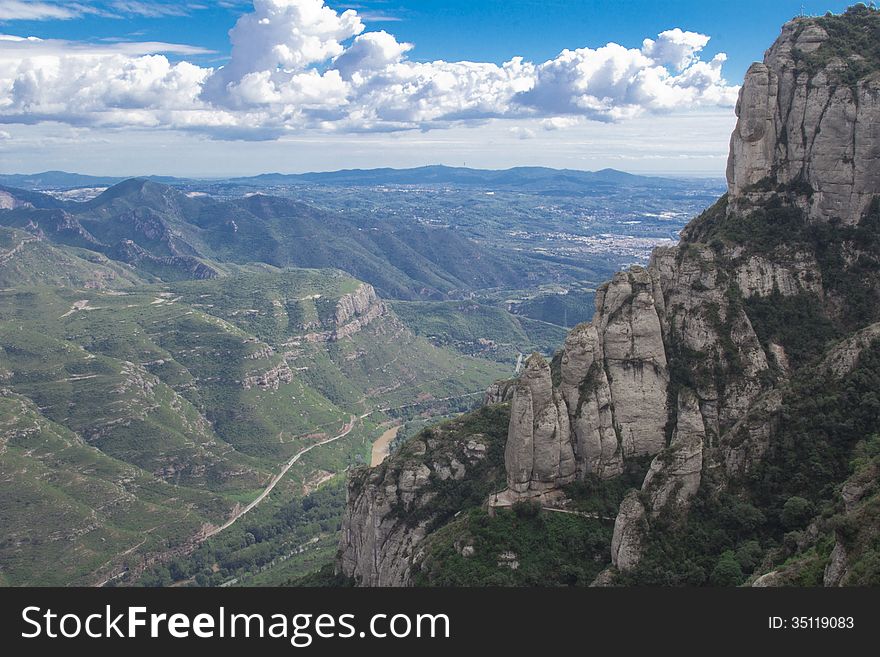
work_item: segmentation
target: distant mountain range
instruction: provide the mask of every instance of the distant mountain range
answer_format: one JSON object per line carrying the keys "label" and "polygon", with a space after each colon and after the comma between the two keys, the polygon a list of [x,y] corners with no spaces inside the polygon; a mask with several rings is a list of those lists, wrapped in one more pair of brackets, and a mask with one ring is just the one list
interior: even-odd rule
{"label": "distant mountain range", "polygon": [[[587,171],[538,167],[520,167],[502,170],[488,170],[436,165],[406,169],[379,168],[375,169],[355,169],[297,174],[268,173],[255,176],[218,179],[199,179],[162,176],[143,176],[148,180],[165,184],[191,186],[206,182],[224,182],[237,185],[262,186],[313,184],[356,186],[397,185],[445,185],[482,188],[512,188],[536,191],[551,189],[568,190],[610,185],[673,188],[683,184],[681,179],[636,175],[608,168],[597,171]],[[124,181],[125,177],[95,176],[59,171],[48,171],[34,174],[0,174],[0,184],[27,190],[60,190],[87,187],[108,187]]]}
{"label": "distant mountain range", "polygon": [[213,278],[224,275],[230,267],[259,263],[278,267],[339,268],[376,286],[384,296],[406,299],[444,298],[477,289],[502,287],[519,288],[536,282],[589,277],[582,265],[479,245],[448,228],[427,226],[402,219],[378,219],[353,213],[341,215],[290,199],[256,193],[227,201],[184,193],[180,188],[145,179],[130,179],[112,186],[88,202],[62,201],[46,194],[0,186],[0,197],[9,209],[0,213],[0,225],[28,232],[55,245],[84,249],[135,269],[146,281]]}

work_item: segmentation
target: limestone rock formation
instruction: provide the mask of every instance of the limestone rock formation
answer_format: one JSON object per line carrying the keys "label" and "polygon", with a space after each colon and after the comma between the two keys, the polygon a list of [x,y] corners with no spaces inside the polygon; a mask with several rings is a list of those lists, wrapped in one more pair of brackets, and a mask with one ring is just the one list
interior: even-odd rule
{"label": "limestone rock formation", "polygon": [[655,280],[651,272],[635,266],[630,271],[617,273],[613,280],[597,291],[595,325],[601,337],[606,371],[614,407],[614,421],[620,433],[621,448],[624,456],[636,456],[656,453],[664,446],[664,427],[667,421],[666,388],[668,381],[667,362],[658,312],[655,305],[654,288]]}
{"label": "limestone rock formation", "polygon": [[[337,569],[363,586],[404,586],[411,583],[413,567],[418,564],[420,545],[428,532],[437,522],[448,521],[458,509],[437,500],[438,488],[455,489],[455,483],[467,479],[468,487],[487,496],[498,489],[503,473],[500,466],[503,443],[503,429],[492,435],[474,432],[467,416],[423,432],[405,443],[396,454],[377,467],[356,469],[349,475],[347,503],[343,516]],[[506,417],[506,409],[483,408],[477,415],[477,425]]]}
{"label": "limestone rock formation", "polygon": [[630,569],[637,565],[642,555],[644,537],[647,531],[646,510],[640,498],[639,492],[634,490],[629,492],[621,503],[619,514],[615,523],[611,547],[612,564],[620,570],[625,571]]}
{"label": "limestone rock formation", "polygon": [[560,389],[569,409],[572,438],[579,473],[595,474],[603,478],[615,476],[623,470],[622,453],[614,423],[611,392],[604,364],[604,357],[597,330],[590,324],[583,324],[571,331],[566,340],[561,361],[561,380]]}
{"label": "limestone rock formation", "polygon": [[837,218],[848,225],[857,223],[880,187],[880,131],[880,73],[874,73],[849,84],[850,74],[863,65],[863,58],[855,53],[847,58],[821,56],[829,34],[811,18],[799,18],[785,24],[780,37],[767,52],[763,62],[753,64],[747,72],[737,107],[738,122],[731,139],[727,176],[731,199],[745,199],[767,180],[774,185],[810,187],[812,193],[804,193],[799,200],[812,220],[822,222]]}
{"label": "limestone rock formation", "polygon": [[[839,58],[849,44],[829,45],[829,33],[818,19],[800,18],[788,23],[761,63],[751,66],[740,94],[728,165],[728,194],[685,228],[679,245],[654,249],[648,265],[620,272],[597,290],[593,320],[573,328],[551,368],[540,356],[531,356],[519,380],[490,388],[486,403],[511,402],[505,460],[509,500],[546,495],[572,481],[592,476],[609,479],[627,471],[631,460],[653,457],[640,489],[631,491],[623,498],[614,526],[610,557],[619,572],[638,565],[652,530],[664,509],[674,512],[673,520],[686,514],[699,490],[719,493],[732,482],[743,481],[769,453],[793,379],[808,364],[839,378],[851,371],[863,350],[880,338],[875,309],[880,303],[877,230],[880,214],[880,66],[857,53]],[[792,316],[833,325],[850,336],[831,349],[821,332],[805,354],[802,338],[783,326]],[[828,585],[846,581],[847,546],[839,540],[825,575]],[[765,585],[787,581],[778,573],[769,573],[754,583]],[[613,582],[612,570],[597,578],[596,585]],[[815,305],[815,320],[802,308]]]}
{"label": "limestone rock formation", "polygon": [[505,454],[508,488],[515,493],[526,495],[556,488],[572,481],[575,475],[575,460],[570,438],[568,410],[562,395],[553,388],[549,365],[540,355],[534,354],[528,359],[523,373],[514,391],[511,408],[511,417]]}
{"label": "limestone rock formation", "polygon": [[[312,331],[301,337],[305,341],[314,343],[338,341],[351,336],[359,332],[376,320],[389,314],[388,308],[384,301],[378,297],[372,285],[361,283],[355,292],[343,295],[337,300],[332,321],[316,328],[322,330]],[[304,328],[314,328],[310,326]]]}
{"label": "limestone rock formation", "polygon": [[487,405],[491,405],[504,403],[512,401],[514,391],[516,384],[516,380],[499,380],[492,384],[486,391],[483,404]]}
{"label": "limestone rock formation", "polygon": [[642,489],[649,496],[651,513],[656,516],[669,505],[678,510],[686,510],[700,486],[703,463],[703,450],[705,438],[705,431],[696,396],[689,389],[683,389],[678,396],[677,422],[669,448],[660,453],[653,461],[645,478]]}

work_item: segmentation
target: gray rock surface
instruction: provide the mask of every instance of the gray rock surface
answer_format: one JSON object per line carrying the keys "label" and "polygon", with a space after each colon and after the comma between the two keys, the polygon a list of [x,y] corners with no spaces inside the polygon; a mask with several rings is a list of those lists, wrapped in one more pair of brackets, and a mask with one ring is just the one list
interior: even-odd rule
{"label": "gray rock surface", "polygon": [[[337,566],[342,573],[364,586],[405,586],[411,583],[412,568],[418,557],[418,549],[435,514],[431,505],[436,493],[433,481],[452,479],[458,481],[473,475],[473,469],[488,457],[488,439],[481,434],[471,434],[463,437],[436,429],[431,435],[412,439],[392,458],[375,468],[361,468],[352,472],[348,481],[347,502],[343,517]],[[406,520],[415,516],[421,518],[416,523]]]}
{"label": "gray rock surface", "polygon": [[799,18],[785,24],[780,37],[767,52],[763,62],[753,64],[747,72],[736,110],[738,121],[731,139],[727,174],[730,194],[734,200],[745,199],[757,184],[769,179],[777,185],[808,184],[815,193],[802,195],[799,201],[812,220],[824,222],[837,218],[848,224],[857,223],[880,186],[880,85],[880,74],[874,73],[851,84],[841,83],[850,69],[858,65],[858,54],[847,60],[831,57],[822,68],[814,72],[800,63],[805,55],[818,51],[829,35],[810,18]]}
{"label": "gray rock surface", "polygon": [[511,406],[511,416],[505,453],[508,487],[511,491],[527,496],[533,493],[557,488],[574,480],[575,472],[575,457],[571,443],[568,410],[563,396],[553,388],[549,365],[540,355],[534,354],[527,361],[522,375],[514,390]]}
{"label": "gray rock surface", "polygon": [[611,546],[612,563],[620,571],[626,571],[636,566],[641,558],[643,549],[643,542],[647,529],[646,511],[638,492],[634,490],[629,492],[620,505],[619,513],[615,522]]}
{"label": "gray rock surface", "polygon": [[654,458],[641,488],[650,500],[650,514],[655,517],[669,505],[680,511],[687,511],[693,498],[700,486],[703,463],[703,449],[705,438],[705,431],[696,396],[689,389],[682,389],[678,397],[677,412],[677,424],[669,447]]}

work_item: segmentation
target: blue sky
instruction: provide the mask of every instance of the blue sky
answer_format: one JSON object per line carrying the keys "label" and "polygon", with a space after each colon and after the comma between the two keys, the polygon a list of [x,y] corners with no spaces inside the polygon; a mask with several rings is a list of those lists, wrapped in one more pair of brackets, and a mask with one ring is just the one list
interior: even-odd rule
{"label": "blue sky", "polygon": [[761,58],[785,21],[804,10],[812,14],[843,10],[848,2],[775,0],[759,2],[560,0],[356,0],[346,1],[293,0],[197,0],[189,2],[0,0],[0,45],[0,171],[68,169],[98,173],[170,173],[182,175],[232,175],[272,170],[297,171],[364,166],[411,166],[435,162],[493,167],[533,164],[579,168],[613,167],[632,171],[718,175],[723,172],[736,88],[750,62]]}

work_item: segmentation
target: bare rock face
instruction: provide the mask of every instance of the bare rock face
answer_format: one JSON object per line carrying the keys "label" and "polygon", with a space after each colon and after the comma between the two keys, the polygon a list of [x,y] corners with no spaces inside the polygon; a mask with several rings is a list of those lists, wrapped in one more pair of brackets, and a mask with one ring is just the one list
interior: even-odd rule
{"label": "bare rock face", "polygon": [[604,356],[596,328],[590,324],[582,324],[571,331],[566,340],[561,361],[561,379],[560,390],[567,405],[578,472],[582,475],[593,474],[605,478],[616,476],[622,471],[623,458],[614,423],[611,391],[604,366]]}
{"label": "bare rock face", "polygon": [[484,405],[492,405],[506,403],[512,401],[513,395],[516,385],[516,380],[500,380],[492,384],[487,390],[484,399]]}
{"label": "bare rock face", "polygon": [[612,563],[619,571],[628,571],[637,565],[641,558],[643,550],[643,541],[648,529],[646,517],[646,510],[640,498],[639,492],[634,490],[629,492],[622,502],[615,522],[611,546]]}
{"label": "bare rock face", "polygon": [[[332,321],[325,323],[321,330],[313,331],[300,337],[305,341],[314,343],[339,341],[358,333],[378,319],[389,314],[388,308],[384,301],[378,297],[373,286],[362,282],[355,291],[341,296],[337,301]],[[310,326],[306,328],[316,328]]]}
{"label": "bare rock face", "polygon": [[722,439],[718,453],[718,457],[723,466],[728,477],[734,478],[746,475],[758,464],[768,449],[771,437],[778,421],[777,413],[782,406],[783,394],[781,390],[775,388],[758,400]]}
{"label": "bare rock face", "polygon": [[570,437],[568,410],[562,395],[553,388],[549,365],[540,355],[534,354],[528,360],[523,373],[514,391],[511,407],[511,417],[505,454],[508,487],[512,492],[528,496],[537,492],[554,489],[572,481],[575,475],[575,459]]}
{"label": "bare rock face", "polygon": [[678,396],[677,422],[670,446],[654,458],[641,488],[650,498],[650,513],[655,517],[670,504],[676,509],[686,511],[700,486],[703,463],[703,449],[705,438],[705,431],[696,396],[689,389],[683,389]]}
{"label": "bare rock face", "polygon": [[668,418],[666,403],[666,388],[668,384],[667,362],[660,321],[655,303],[651,273],[640,267],[634,267],[628,272],[617,273],[611,282],[597,292],[595,324],[601,336],[607,375],[614,405],[614,421],[620,432],[621,447],[624,457],[657,453],[664,446],[664,427]]}
{"label": "bare rock face", "polygon": [[343,520],[340,563],[342,572],[365,586],[405,586],[409,581],[411,559],[416,545],[424,538],[427,519],[411,527],[400,521],[394,511],[397,504],[411,510],[415,504],[422,504],[425,500],[419,498],[420,491],[428,484],[430,470],[421,463],[395,471],[377,469],[349,479],[348,488],[349,501]]}
{"label": "bare rock face", "polygon": [[337,303],[335,315],[335,332],[333,338],[339,340],[358,332],[378,318],[387,314],[388,309],[384,302],[377,295],[374,288],[368,284],[362,283],[354,293],[343,295]]}
{"label": "bare rock face", "polygon": [[798,18],[785,25],[779,38],[767,52],[763,63],[754,63],[747,72],[737,107],[738,122],[731,139],[727,176],[730,196],[736,201],[746,199],[758,184],[769,180],[775,186],[808,185],[812,192],[803,194],[798,202],[813,221],[824,222],[836,218],[847,224],[857,223],[875,195],[880,193],[880,130],[880,73],[868,75],[851,84],[844,82],[860,64],[858,53],[845,60],[835,56],[827,60],[810,57],[821,50],[828,39],[826,31],[811,18]]}

